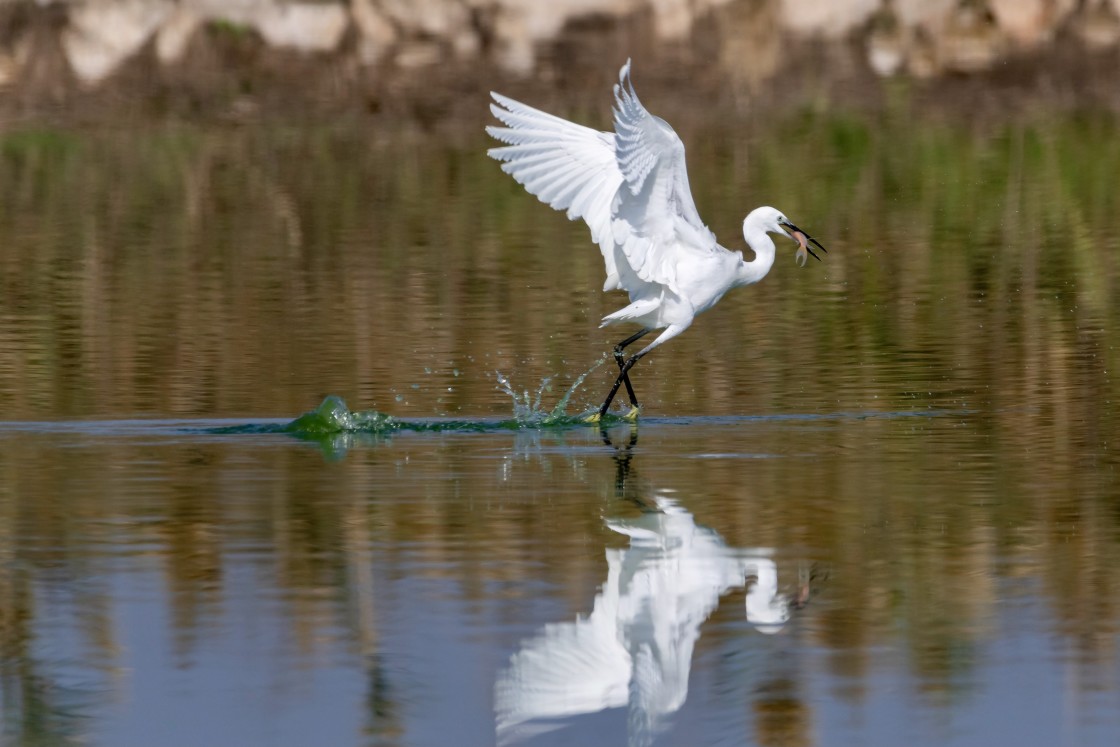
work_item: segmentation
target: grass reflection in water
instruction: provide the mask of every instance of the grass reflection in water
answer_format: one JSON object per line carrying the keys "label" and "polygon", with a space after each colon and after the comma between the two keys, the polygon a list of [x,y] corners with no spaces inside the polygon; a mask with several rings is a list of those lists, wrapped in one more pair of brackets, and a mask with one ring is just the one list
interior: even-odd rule
{"label": "grass reflection in water", "polygon": [[[484,136],[438,146],[411,136],[370,145],[365,132],[170,128],[156,132],[10,133],[1,137],[0,398],[8,421],[133,417],[292,417],[330,394],[403,423],[485,423],[477,433],[413,429],[323,456],[299,441],[276,433],[161,433],[3,430],[0,460],[0,662],[5,741],[55,743],[138,730],[142,698],[220,714],[214,725],[256,724],[280,712],[314,725],[326,708],[346,741],[401,742],[464,711],[463,732],[492,740],[491,684],[522,639],[590,610],[620,542],[605,522],[633,518],[633,503],[617,499],[615,455],[590,427],[496,429],[489,424],[518,421],[493,371],[519,382],[554,381],[536,409],[545,412],[612,344],[595,324],[618,300],[600,295],[601,260],[582,229],[532,203],[484,157]],[[811,275],[777,265],[767,283],[723,302],[639,373],[648,413],[630,463],[653,492],[675,487],[674,499],[733,547],[777,547],[780,556],[828,564],[829,583],[781,637],[745,637],[742,597],[713,610],[696,642],[689,699],[758,743],[811,742],[815,723],[860,742],[859,727],[835,723],[845,709],[946,715],[987,736],[970,717],[1010,671],[1063,690],[1056,706],[1019,709],[1046,734],[1086,711],[1107,727],[1118,719],[1096,696],[1115,691],[1120,514],[1116,509],[1117,254],[1120,225],[1110,186],[1120,168],[1117,122],[1110,115],[1030,115],[1001,123],[915,122],[903,106],[881,118],[807,111],[751,132],[682,125],[699,206],[718,235],[734,235],[745,203],[773,202],[828,228],[830,262]],[[426,652],[444,640],[464,681],[462,708],[427,678]],[[263,679],[288,683],[238,712],[206,698],[214,682],[247,693]],[[604,366],[585,381],[596,396],[610,374]],[[596,404],[577,390],[567,409],[574,414]],[[919,706],[888,699],[897,689],[914,693]],[[303,690],[261,662],[298,674]],[[314,674],[340,678],[316,691]],[[701,719],[681,708],[681,727]]]}

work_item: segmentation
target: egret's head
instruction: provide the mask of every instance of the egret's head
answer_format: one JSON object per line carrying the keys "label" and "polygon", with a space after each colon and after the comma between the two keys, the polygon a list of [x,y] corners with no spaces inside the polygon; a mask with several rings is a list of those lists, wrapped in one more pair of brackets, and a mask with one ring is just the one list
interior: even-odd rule
{"label": "egret's head", "polygon": [[816,240],[790,222],[785,214],[775,208],[767,206],[758,208],[747,217],[744,227],[745,232],[748,224],[752,222],[767,232],[780,234],[796,241],[799,245],[796,255],[797,262],[803,267],[809,254],[819,261],[822,260],[809,245],[813,245],[827,253],[826,249]]}
{"label": "egret's head", "polygon": [[775,570],[771,561],[764,561],[770,572],[765,568],[757,575],[749,575],[746,580],[747,591],[745,604],[747,620],[760,632],[770,634],[780,632],[791,617],[789,603],[785,596],[777,591]]}

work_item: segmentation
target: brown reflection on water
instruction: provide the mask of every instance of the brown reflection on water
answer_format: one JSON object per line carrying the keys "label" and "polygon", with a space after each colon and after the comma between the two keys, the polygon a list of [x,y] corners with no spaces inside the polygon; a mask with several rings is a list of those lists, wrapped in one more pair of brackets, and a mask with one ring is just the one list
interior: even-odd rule
{"label": "brown reflection on water", "polygon": [[[641,442],[624,458],[590,432],[451,435],[407,434],[355,448],[339,461],[284,439],[123,438],[94,429],[69,435],[18,430],[0,435],[0,665],[5,714],[32,736],[80,737],[79,712],[104,710],[128,682],[121,663],[130,646],[113,611],[128,573],[157,579],[132,593],[167,599],[167,632],[177,665],[196,668],[238,603],[284,630],[274,656],[299,671],[314,669],[325,654],[361,664],[368,733],[389,743],[407,731],[408,703],[384,642],[386,621],[419,605],[400,589],[413,578],[447,581],[481,628],[545,624],[532,605],[544,597],[579,615],[604,577],[605,515],[628,510],[652,488],[677,488],[697,518],[738,547],[771,547],[829,568],[827,583],[796,634],[823,651],[838,699],[857,704],[873,700],[872,677],[882,645],[895,647],[921,696],[948,709],[984,665],[974,654],[998,636],[1001,608],[1041,597],[1053,633],[1069,650],[1073,694],[1116,690],[1120,533],[1116,480],[1117,253],[1120,222],[1111,186],[1120,158],[1111,118],[1034,119],[1002,126],[912,125],[902,111],[875,122],[809,113],[741,137],[717,130],[686,133],[700,211],[733,249],[741,214],[760,201],[777,204],[830,246],[827,262],[799,272],[789,251],[764,283],[733,295],[635,372],[649,416],[821,415],[825,418],[641,426]],[[498,368],[524,389],[556,376],[550,403],[619,336],[597,330],[597,320],[622,302],[600,293],[602,263],[585,232],[527,196],[483,156],[484,140],[442,146],[411,135],[369,143],[366,133],[172,129],[152,133],[21,133],[0,137],[0,403],[7,421],[141,416],[295,416],[329,393],[400,416],[508,416],[511,406],[491,375]],[[757,742],[812,744],[813,706],[799,694],[813,675],[791,665],[750,697]],[[68,689],[41,644],[65,639],[89,687]],[[572,409],[598,399],[609,378],[604,366]],[[720,627],[700,640],[715,647],[736,633]],[[619,495],[619,462],[630,470]]]}
{"label": "brown reflection on water", "polygon": [[[490,627],[541,625],[534,604],[554,597],[566,611],[557,620],[587,613],[588,600],[605,576],[603,547],[616,545],[602,517],[631,515],[659,489],[673,488],[699,522],[718,529],[730,546],[779,548],[782,587],[795,592],[797,558],[815,564],[823,579],[790,635],[825,652],[838,697],[863,704],[876,696],[864,688],[884,647],[897,648],[926,702],[948,709],[987,666],[977,652],[1002,634],[996,608],[1040,595],[1054,627],[1044,633],[1068,642],[1074,687],[1110,691],[1117,633],[1120,549],[1112,466],[1096,451],[1072,445],[1072,465],[1056,465],[998,441],[990,416],[958,415],[745,422],[736,426],[639,426],[640,441],[629,450],[603,446],[593,429],[547,434],[401,435],[328,462],[314,448],[277,438],[263,443],[166,437],[120,438],[96,434],[6,435],[0,457],[2,662],[5,696],[20,703],[26,725],[54,716],[66,724],[66,690],[49,683],[60,664],[49,646],[68,625],[77,637],[74,660],[89,690],[74,694],[75,711],[99,713],[131,685],[121,670],[130,647],[117,611],[125,598],[153,593],[127,580],[154,573],[167,606],[167,644],[178,667],[206,676],[205,653],[244,622],[244,607],[286,631],[271,656],[308,672],[335,658],[367,671],[368,727],[381,736],[403,733],[399,667],[384,669],[383,625],[424,613],[425,602],[401,591],[425,579],[448,583],[470,613],[458,623],[484,641]],[[770,674],[787,678],[752,692],[753,721],[761,743],[811,742],[812,706],[795,695],[820,673],[790,665]],[[718,625],[700,640],[703,647],[743,648],[726,622],[742,614],[740,595],[720,609]]]}
{"label": "brown reflection on water", "polygon": [[[154,132],[30,133],[5,135],[0,308],[0,399],[9,418],[134,415],[296,415],[328,393],[399,415],[496,415],[509,410],[491,375],[500,369],[524,389],[555,376],[553,399],[625,332],[597,329],[598,318],[623,304],[622,296],[600,293],[602,266],[585,230],[522,193],[486,156],[483,137],[446,145],[406,134],[378,141],[350,131],[168,129]],[[939,404],[1020,409],[1024,427],[1040,419],[1066,441],[1103,438],[1113,413],[1111,323],[1116,314],[1116,212],[1101,196],[1120,161],[1110,120],[1039,120],[975,130],[938,124],[915,130],[902,112],[877,122],[805,113],[770,129],[686,132],[700,209],[727,245],[741,250],[740,217],[758,202],[776,203],[835,247],[825,263],[799,271],[786,251],[764,283],[734,294],[635,374],[651,414],[722,414],[884,409]],[[610,378],[605,369],[593,375],[574,405],[593,403]]]}

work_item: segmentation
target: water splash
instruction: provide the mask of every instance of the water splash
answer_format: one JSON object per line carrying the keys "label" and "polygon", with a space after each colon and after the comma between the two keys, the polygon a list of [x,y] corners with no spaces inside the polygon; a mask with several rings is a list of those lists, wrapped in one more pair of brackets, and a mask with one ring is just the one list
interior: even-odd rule
{"label": "water splash", "polygon": [[429,419],[403,420],[375,410],[351,411],[340,397],[332,395],[327,397],[318,408],[297,418],[282,428],[284,432],[307,437],[325,436],[342,433],[355,433],[385,435],[399,430],[420,431],[468,431],[507,430],[548,427],[565,427],[582,424],[585,413],[569,415],[566,410],[573,396],[588,376],[604,364],[608,358],[604,355],[576,378],[550,410],[542,406],[546,393],[552,392],[552,376],[543,379],[534,392],[526,389],[519,392],[506,375],[496,371],[498,388],[509,395],[513,409],[512,419],[490,420]]}
{"label": "water splash", "polygon": [[499,371],[495,372],[499,389],[510,396],[513,406],[513,415],[516,422],[526,426],[544,426],[558,424],[567,424],[583,416],[569,416],[565,411],[572,397],[582,384],[586,377],[600,367],[608,359],[605,354],[587,370],[577,377],[551,410],[543,410],[541,404],[545,391],[551,392],[552,377],[547,377],[542,380],[535,394],[531,395],[528,389],[518,394],[507,377]]}
{"label": "water splash", "polygon": [[402,424],[391,416],[374,410],[362,411],[351,411],[341,397],[330,395],[324,399],[318,408],[295,419],[284,428],[285,432],[302,434],[310,436],[350,432],[373,433],[379,434],[399,429]]}
{"label": "water splash", "polygon": [[285,424],[262,424],[229,426],[211,430],[216,433],[283,433],[306,439],[325,441],[340,436],[358,436],[378,439],[398,431],[432,432],[449,431],[472,432],[537,428],[563,428],[585,424],[586,413],[570,415],[565,412],[573,396],[587,377],[608,359],[605,355],[577,377],[550,410],[542,406],[545,394],[552,391],[552,377],[544,379],[533,393],[528,390],[517,391],[507,376],[497,371],[498,388],[510,396],[513,408],[512,419],[482,419],[472,420],[439,418],[427,419],[400,419],[377,410],[351,411],[341,397],[331,394],[316,408]]}
{"label": "water splash", "polygon": [[551,376],[542,380],[536,392],[535,397],[530,394],[529,390],[524,390],[520,395],[515,391],[509,379],[499,371],[495,371],[498,388],[510,396],[512,402],[514,420],[528,425],[541,423],[550,413],[543,412],[540,408],[541,401],[545,391],[551,391]]}
{"label": "water splash", "polygon": [[564,413],[568,403],[576,391],[588,376],[603,365],[608,359],[608,355],[604,354],[586,371],[580,374],[561,398],[552,412],[552,416],[558,416]]}

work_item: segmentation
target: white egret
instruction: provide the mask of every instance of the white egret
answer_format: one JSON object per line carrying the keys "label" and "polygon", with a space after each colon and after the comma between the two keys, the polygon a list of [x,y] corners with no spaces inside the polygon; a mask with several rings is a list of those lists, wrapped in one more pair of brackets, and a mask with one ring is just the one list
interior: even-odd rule
{"label": "white egret", "polygon": [[[594,423],[605,415],[621,384],[625,384],[631,407],[628,418],[637,418],[639,407],[628,373],[639,359],[689,327],[696,315],[711,308],[732,288],[758,282],[768,273],[776,257],[771,232],[798,241],[797,261],[803,266],[808,254],[820,260],[809,244],[826,251],[820,243],[790,222],[782,212],[772,207],[758,207],[743,220],[743,236],[755,255],[752,261],[719,245],[713,233],[702,223],[690,192],[683,142],[667,122],[648,113],[632,88],[629,59],[620,71],[619,83],[615,85],[614,132],[602,132],[556,117],[494,92],[491,111],[506,127],[488,126],[487,133],[507,145],[487,151],[528,191],[555,209],[567,211],[569,219],[584,218],[603,255],[607,276],[603,291],[619,289],[628,292],[630,304],[603,318],[601,326],[625,322],[640,324],[641,330],[621,341],[613,350],[620,372],[598,413],[588,419]],[[664,330],[650,343],[628,359],[623,356],[623,349],[655,330]]]}

